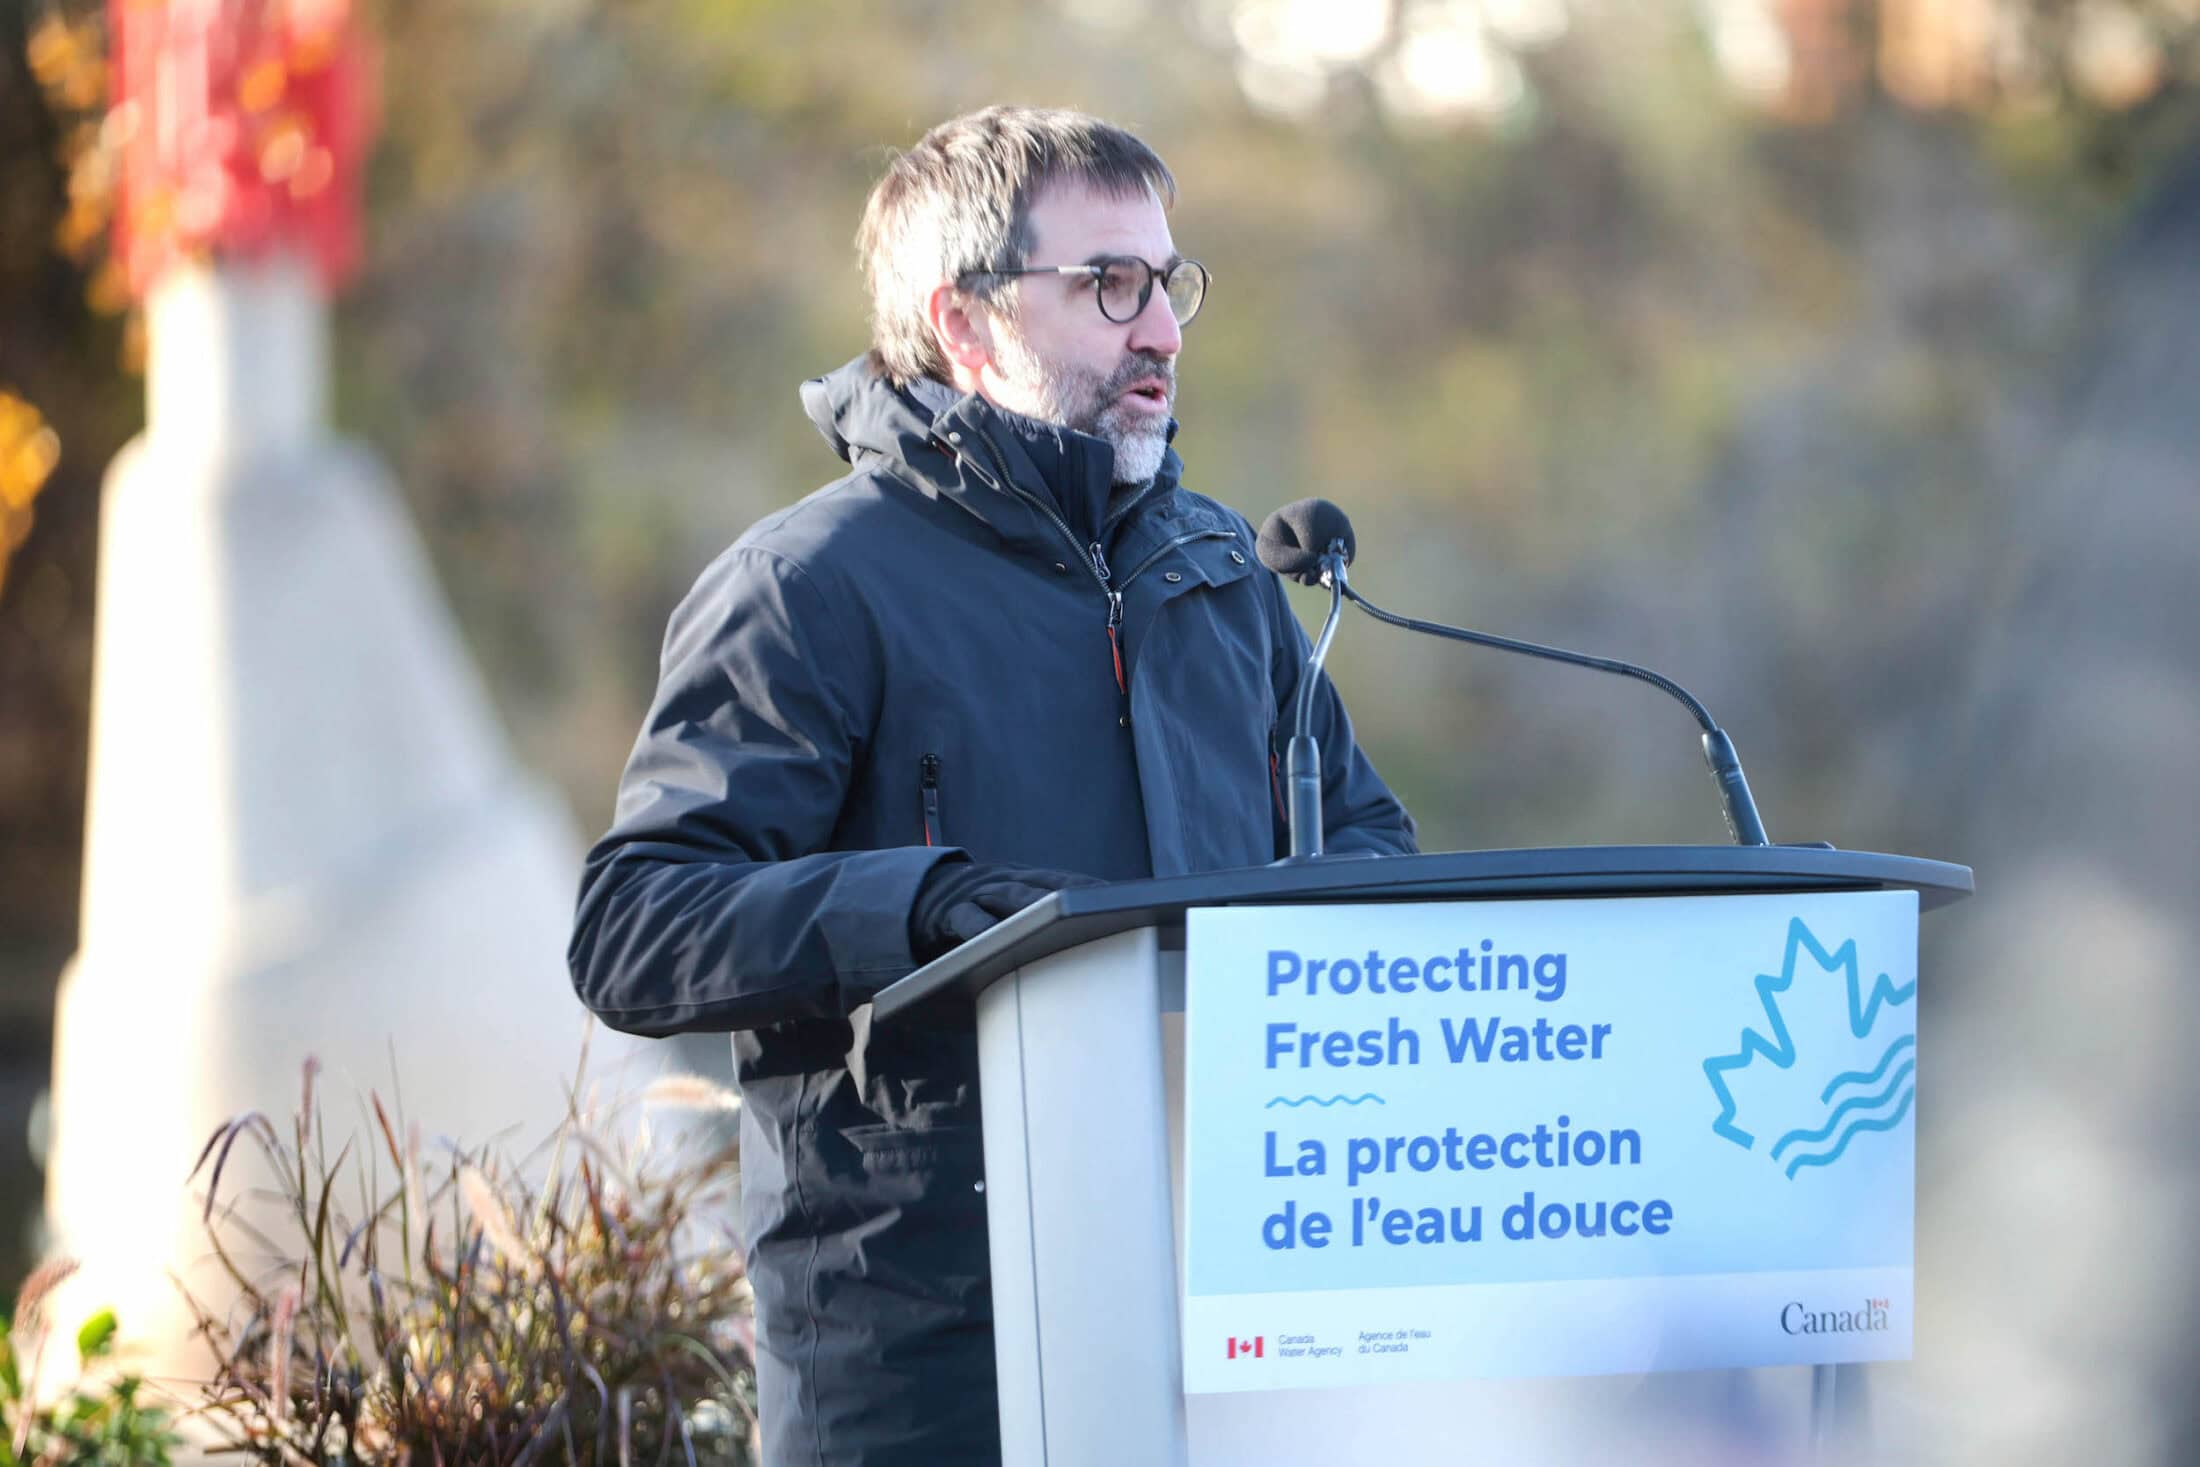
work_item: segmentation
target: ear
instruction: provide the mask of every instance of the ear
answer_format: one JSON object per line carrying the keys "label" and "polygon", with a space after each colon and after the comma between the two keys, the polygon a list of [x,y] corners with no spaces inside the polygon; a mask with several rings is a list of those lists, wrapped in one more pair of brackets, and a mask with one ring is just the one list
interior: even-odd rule
{"label": "ear", "polygon": [[971,295],[943,282],[927,298],[927,317],[936,341],[949,364],[976,375],[993,363],[992,325],[985,310]]}

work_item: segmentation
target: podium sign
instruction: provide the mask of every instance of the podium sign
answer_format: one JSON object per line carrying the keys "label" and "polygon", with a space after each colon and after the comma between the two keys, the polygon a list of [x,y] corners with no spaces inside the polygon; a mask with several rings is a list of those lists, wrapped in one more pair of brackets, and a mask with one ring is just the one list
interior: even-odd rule
{"label": "podium sign", "polygon": [[1199,908],[1186,913],[1184,1390],[1203,1393],[1458,1379],[1908,1359],[1912,1339],[1917,893],[1915,891]]}

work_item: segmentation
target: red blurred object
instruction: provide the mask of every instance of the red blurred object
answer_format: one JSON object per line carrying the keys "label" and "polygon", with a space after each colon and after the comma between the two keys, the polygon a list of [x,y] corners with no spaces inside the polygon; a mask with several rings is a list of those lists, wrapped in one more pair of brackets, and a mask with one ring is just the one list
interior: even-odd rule
{"label": "red blurred object", "polygon": [[109,0],[115,102],[105,124],[121,164],[115,247],[132,293],[141,299],[171,265],[202,256],[255,258],[287,244],[313,260],[324,289],[332,292],[354,273],[360,252],[359,174],[375,128],[374,61],[350,0]]}

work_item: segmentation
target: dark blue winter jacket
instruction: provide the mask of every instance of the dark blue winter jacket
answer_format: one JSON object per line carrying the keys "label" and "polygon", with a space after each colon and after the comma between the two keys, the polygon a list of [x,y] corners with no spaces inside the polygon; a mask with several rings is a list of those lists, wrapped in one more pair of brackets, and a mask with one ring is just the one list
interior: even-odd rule
{"label": "dark blue winter jacket", "polygon": [[[974,1029],[967,1011],[874,1028],[865,1000],[914,968],[907,921],[917,889],[936,862],[967,856],[1123,879],[1265,864],[1285,851],[1273,758],[1308,645],[1243,516],[1182,487],[1173,450],[1151,489],[1110,509],[1112,450],[1099,439],[1035,423],[931,384],[899,391],[863,359],[803,387],[804,406],[852,472],[751,529],[710,566],[670,619],[656,695],[622,781],[613,828],[588,855],[569,958],[576,991],[607,1024],[630,1032],[731,1031],[744,1108],[744,1226],[759,1314],[761,1403],[770,1465],[991,1463],[998,1455]],[[1313,719],[1324,757],[1327,843],[1332,851],[1412,852],[1414,825],[1357,748],[1344,709],[1324,679]]]}

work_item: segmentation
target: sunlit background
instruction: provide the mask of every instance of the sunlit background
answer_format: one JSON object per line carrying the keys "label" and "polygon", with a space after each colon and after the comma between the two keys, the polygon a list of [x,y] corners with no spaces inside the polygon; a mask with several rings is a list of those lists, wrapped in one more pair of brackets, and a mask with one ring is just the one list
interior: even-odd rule
{"label": "sunlit background", "polygon": [[[1183,186],[1172,229],[1216,282],[1183,354],[1180,448],[1190,484],[1253,515],[1311,493],[1345,505],[1360,528],[1355,584],[1396,609],[1649,662],[1693,688],[1736,736],[1773,835],[1972,864],[1981,895],[1926,925],[1917,1364],[1879,1374],[1880,1407],[1928,1461],[2122,1464],[2200,1459],[2192,1221],[2200,1214],[2200,1092],[2190,1061],[2200,994],[2183,969],[2200,922],[2200,135],[2200,0],[999,0],[860,5],[850,0],[383,0],[364,9],[381,49],[382,136],[368,173],[365,260],[335,325],[336,419],[391,466],[520,755],[597,831],[652,682],[664,616],[698,570],[753,519],[834,477],[839,466],[797,409],[794,388],[865,345],[853,227],[886,152],[948,115],[996,100],[1079,106],[1131,126],[1167,158]],[[105,237],[116,155],[97,5],[0,0],[0,1280],[34,1260],[54,981],[76,940],[98,482],[143,415],[142,340]],[[1368,746],[1437,849],[1722,838],[1687,718],[1638,686],[1422,641],[1349,622],[1331,661]]]}

